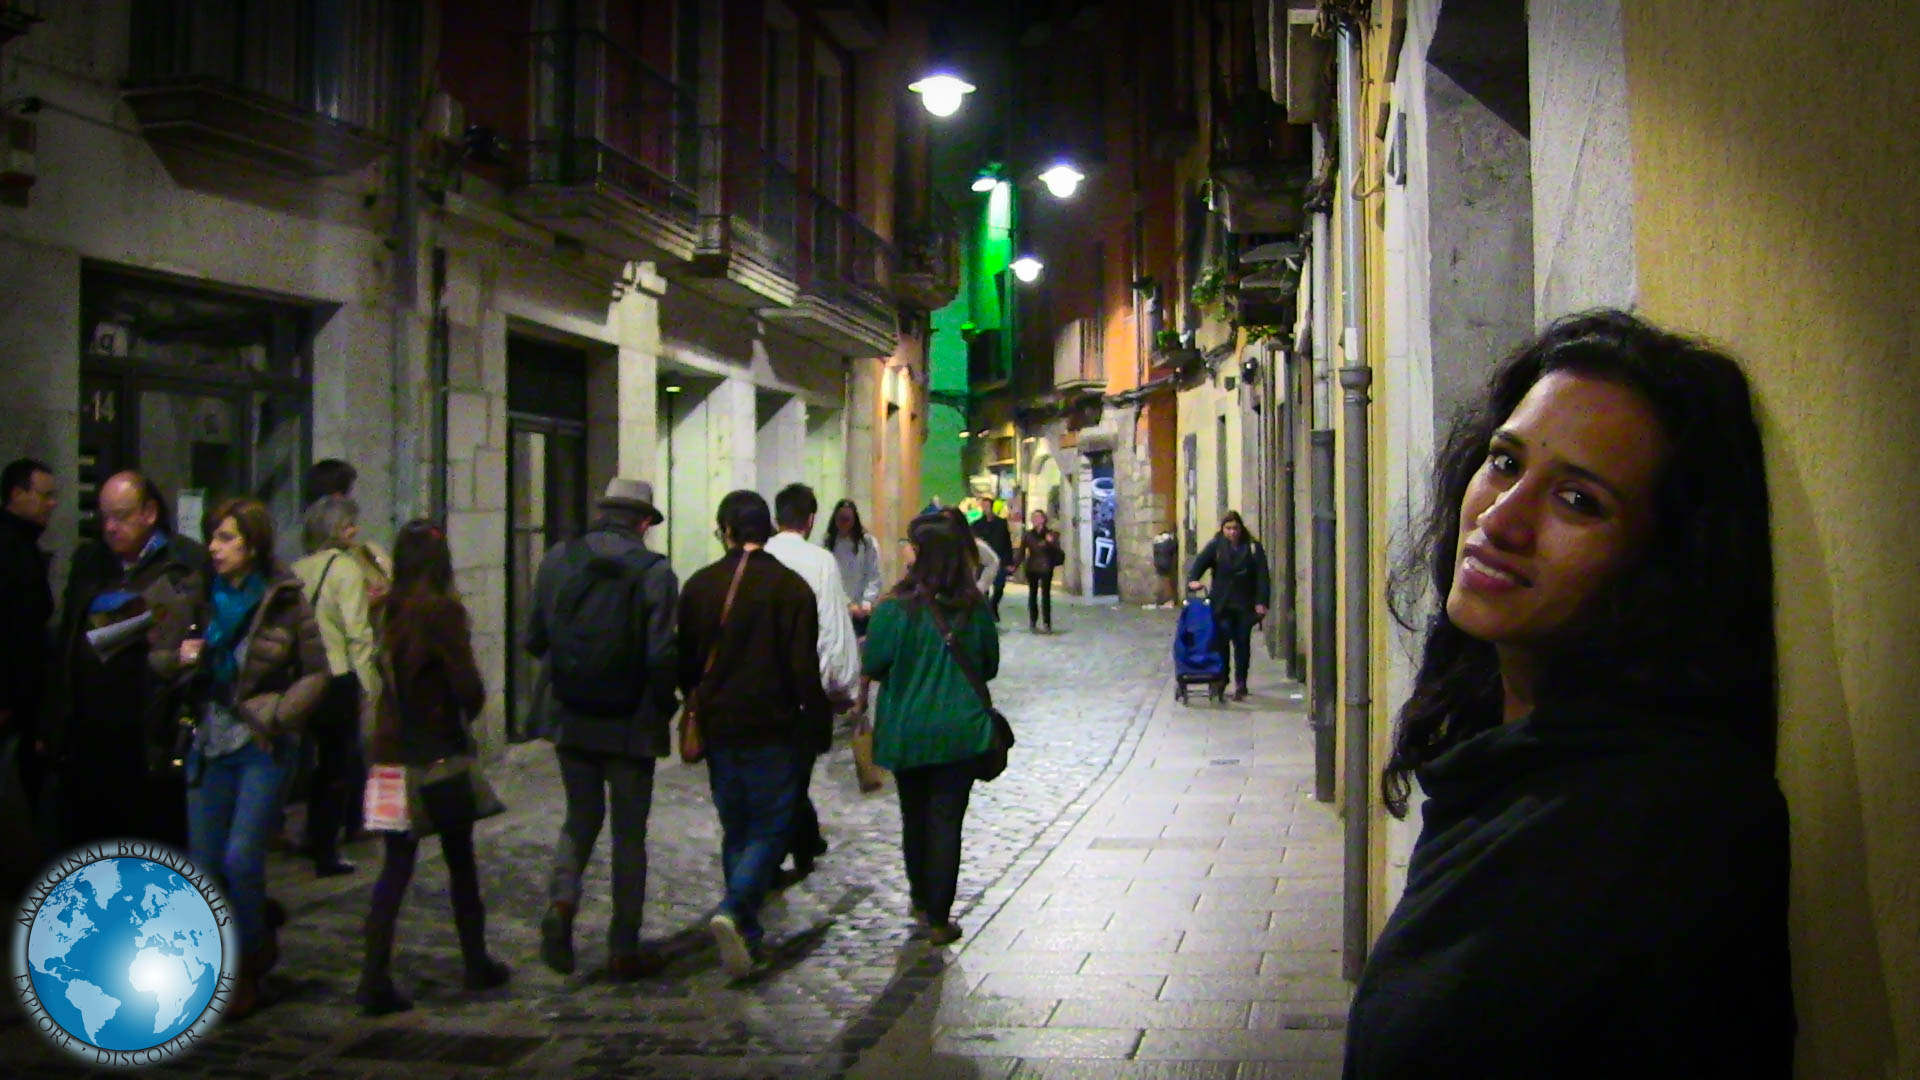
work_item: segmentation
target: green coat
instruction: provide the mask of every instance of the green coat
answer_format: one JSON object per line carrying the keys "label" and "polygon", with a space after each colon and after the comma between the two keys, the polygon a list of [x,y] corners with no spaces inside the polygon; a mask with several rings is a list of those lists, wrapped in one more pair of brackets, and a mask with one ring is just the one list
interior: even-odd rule
{"label": "green coat", "polygon": [[[989,748],[992,728],[987,708],[946,649],[930,615],[923,609],[910,610],[897,599],[887,598],[875,608],[867,632],[864,665],[866,674],[881,683],[874,733],[875,762],[891,770],[957,762],[982,754]],[[969,616],[953,619],[956,643],[973,661],[981,678],[991,681],[998,673],[999,635],[986,604],[977,604]]]}

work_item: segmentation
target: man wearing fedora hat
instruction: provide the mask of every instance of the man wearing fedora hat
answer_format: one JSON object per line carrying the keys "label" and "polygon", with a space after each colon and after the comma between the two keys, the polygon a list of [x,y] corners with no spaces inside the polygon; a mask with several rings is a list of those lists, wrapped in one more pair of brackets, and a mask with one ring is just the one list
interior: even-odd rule
{"label": "man wearing fedora hat", "polygon": [[597,504],[598,515],[585,534],[551,548],[538,571],[525,647],[543,663],[538,692],[536,727],[553,740],[567,799],[566,815],[557,842],[549,884],[549,907],[542,921],[542,959],[561,974],[574,970],[572,927],[581,897],[581,879],[611,800],[613,910],[609,926],[609,973],[617,980],[634,980],[659,967],[639,946],[647,867],[645,844],[655,762],[672,748],[669,726],[676,709],[677,645],[674,625],[679,584],[665,557],[646,548],[645,534],[665,518],[654,506],[652,485],[644,481],[615,477]]}

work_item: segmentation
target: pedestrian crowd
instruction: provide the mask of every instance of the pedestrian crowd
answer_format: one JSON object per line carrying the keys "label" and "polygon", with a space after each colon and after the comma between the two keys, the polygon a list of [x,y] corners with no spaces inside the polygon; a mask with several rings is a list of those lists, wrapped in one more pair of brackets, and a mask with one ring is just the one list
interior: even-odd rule
{"label": "pedestrian crowd", "polygon": [[[384,846],[366,912],[357,1005],[375,1017],[412,1007],[392,964],[398,918],[425,836],[439,836],[468,990],[498,988],[512,972],[488,952],[477,822],[505,808],[488,783],[472,727],[488,700],[445,532],[436,521],[412,520],[397,529],[390,552],[362,537],[351,465],[320,461],[309,473],[301,559],[282,563],[271,512],[255,498],[226,498],[205,515],[199,541],[176,528],[162,491],[139,472],[116,473],[98,489],[98,534],[77,549],[58,609],[41,536],[60,498],[55,471],[36,460],[6,466],[0,532],[0,768],[1,887],[14,898],[57,851],[121,837],[167,842],[220,882],[235,912],[242,955],[229,1020],[267,1005],[285,910],[267,895],[267,854],[283,842],[288,802],[306,801],[301,851],[320,877],[355,873],[341,844],[374,833]],[[903,539],[904,576],[886,588],[877,545],[851,499],[835,504],[817,543],[819,504],[811,488],[795,483],[768,500],[743,489],[720,501],[714,534],[725,554],[682,582],[646,538],[664,519],[648,482],[614,478],[586,530],[544,553],[520,643],[539,663],[529,730],[552,741],[566,802],[547,877],[539,959],[558,973],[574,972],[583,876],[609,818],[612,882],[604,964],[616,982],[658,974],[666,961],[641,938],[647,879],[646,835],[657,761],[672,754],[705,766],[721,831],[721,901],[705,924],[729,976],[749,978],[768,963],[761,911],[769,893],[803,880],[828,849],[808,783],[839,728],[851,730],[862,791],[877,791],[890,770],[900,796],[904,858],[917,932],[938,947],[961,938],[953,917],[964,815],[973,781],[998,775],[1010,740],[985,688],[999,668],[996,602],[1013,560],[1005,526],[983,540],[957,510],[920,514]]]}

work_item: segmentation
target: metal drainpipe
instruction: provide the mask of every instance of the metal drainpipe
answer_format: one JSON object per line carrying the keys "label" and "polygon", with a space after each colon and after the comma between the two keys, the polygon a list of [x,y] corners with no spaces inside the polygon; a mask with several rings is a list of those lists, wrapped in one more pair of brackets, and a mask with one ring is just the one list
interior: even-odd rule
{"label": "metal drainpipe", "polygon": [[[1337,742],[1335,694],[1337,673],[1335,648],[1337,632],[1335,542],[1337,520],[1334,503],[1332,407],[1330,390],[1333,338],[1331,327],[1332,270],[1331,213],[1322,209],[1312,216],[1312,357],[1308,374],[1309,408],[1303,423],[1309,428],[1308,454],[1310,529],[1308,556],[1311,579],[1309,654],[1310,713],[1315,745],[1315,798],[1329,804],[1335,799]],[[1327,175],[1327,135],[1320,124],[1312,130],[1316,176]]]}
{"label": "metal drainpipe", "polygon": [[1279,648],[1288,679],[1297,682],[1305,676],[1300,663],[1298,612],[1296,520],[1296,433],[1301,404],[1296,398],[1298,349],[1285,350],[1281,369],[1274,377],[1275,391],[1272,396],[1279,406],[1277,420],[1277,456],[1280,468],[1277,528],[1282,554],[1280,571],[1281,585],[1279,602],[1280,618]]}
{"label": "metal drainpipe", "polygon": [[417,177],[418,167],[413,127],[422,36],[419,4],[398,4],[393,15],[393,62],[390,79],[388,130],[396,148],[391,178],[395,195],[392,225],[392,309],[390,315],[390,377],[393,399],[402,415],[394,415],[390,440],[392,487],[391,511],[394,528],[416,515],[419,464],[413,436],[419,418],[411,416],[410,367],[412,316],[417,300],[420,248]]}
{"label": "metal drainpipe", "polygon": [[1341,29],[1340,74],[1341,163],[1339,173],[1344,212],[1345,365],[1338,372],[1344,400],[1346,550],[1344,554],[1347,571],[1345,664],[1345,891],[1343,967],[1348,980],[1360,977],[1369,945],[1369,860],[1371,773],[1370,756],[1371,729],[1370,576],[1369,408],[1372,371],[1366,362],[1367,326],[1363,201],[1357,193],[1364,168],[1360,118],[1359,32],[1354,26]]}

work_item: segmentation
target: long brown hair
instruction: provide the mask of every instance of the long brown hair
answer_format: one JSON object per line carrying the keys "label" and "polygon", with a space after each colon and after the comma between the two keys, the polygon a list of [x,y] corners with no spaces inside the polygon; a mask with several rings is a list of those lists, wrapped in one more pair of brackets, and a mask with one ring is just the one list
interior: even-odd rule
{"label": "long brown hair", "polygon": [[970,556],[976,557],[971,532],[957,526],[943,510],[917,516],[909,525],[908,538],[917,555],[892,593],[910,608],[933,602],[951,610],[970,611],[981,599],[976,580],[977,571]]}

